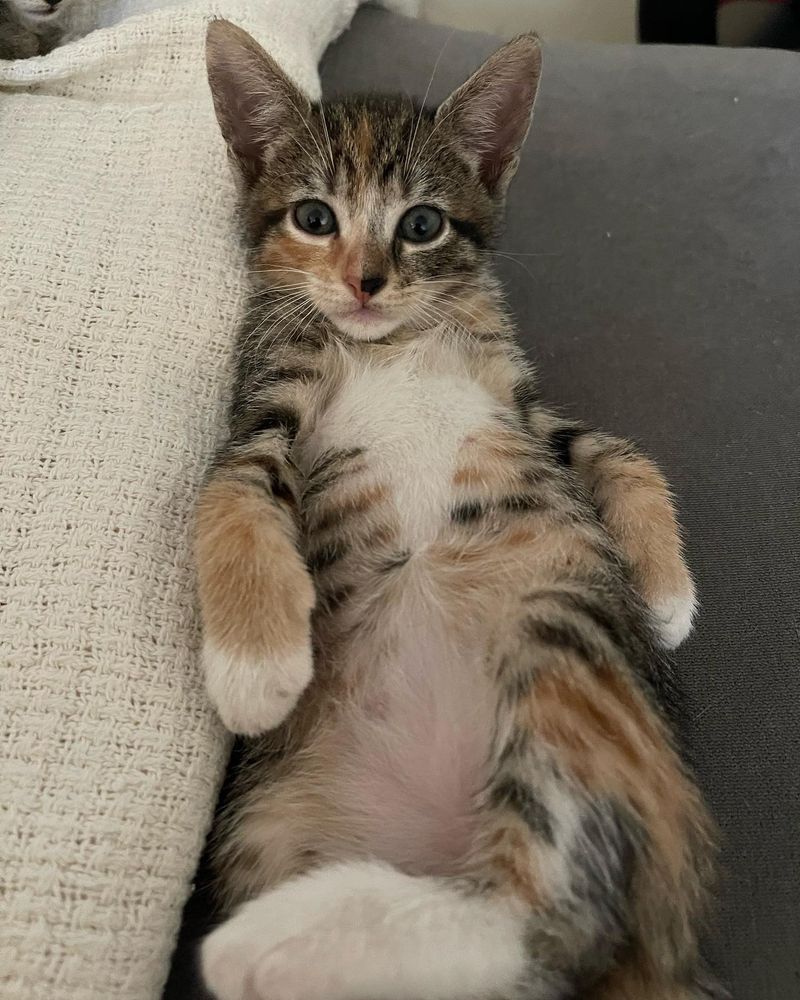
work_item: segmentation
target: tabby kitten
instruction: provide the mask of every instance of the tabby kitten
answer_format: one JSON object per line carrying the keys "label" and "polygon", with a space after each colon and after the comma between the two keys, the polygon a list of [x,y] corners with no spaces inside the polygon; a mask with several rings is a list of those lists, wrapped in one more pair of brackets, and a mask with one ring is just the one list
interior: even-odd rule
{"label": "tabby kitten", "polygon": [[229,439],[217,456],[199,501],[196,542],[208,692],[229,730],[253,737],[218,834],[216,859],[224,902],[242,906],[203,943],[204,978],[219,1000],[567,1000],[699,1000],[712,994],[701,973],[697,935],[712,865],[711,825],[655,697],[660,680],[654,643],[675,646],[690,630],[695,598],[667,488],[657,468],[628,444],[561,418],[540,405],[531,369],[518,348],[487,254],[528,127],[540,72],[540,51],[534,36],[521,36],[499,50],[435,112],[390,96],[312,105],[247,34],[223,20],[208,28],[208,68],[218,121],[241,175],[258,292],[239,339]]}

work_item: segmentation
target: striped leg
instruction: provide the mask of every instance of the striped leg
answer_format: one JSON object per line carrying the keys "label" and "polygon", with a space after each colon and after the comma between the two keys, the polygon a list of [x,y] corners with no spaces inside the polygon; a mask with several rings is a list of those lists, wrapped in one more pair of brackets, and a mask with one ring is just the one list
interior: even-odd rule
{"label": "striped leg", "polygon": [[659,468],[628,441],[588,429],[538,410],[532,415],[535,431],[546,435],[557,458],[571,466],[592,497],[605,526],[630,566],[637,589],[652,612],[657,632],[663,645],[669,649],[678,646],[690,633],[696,608],[695,586],[685,562],[679,526],[670,490]]}
{"label": "striped leg", "polygon": [[226,726],[235,733],[251,736],[279,725],[291,711],[312,677],[310,617],[315,601],[314,585],[298,547],[300,538],[297,475],[289,459],[290,448],[308,409],[308,382],[285,377],[267,381],[254,392],[238,386],[248,405],[240,409],[244,416],[234,421],[231,440],[220,454],[201,494],[197,510],[195,546],[204,634],[203,658],[208,692]]}

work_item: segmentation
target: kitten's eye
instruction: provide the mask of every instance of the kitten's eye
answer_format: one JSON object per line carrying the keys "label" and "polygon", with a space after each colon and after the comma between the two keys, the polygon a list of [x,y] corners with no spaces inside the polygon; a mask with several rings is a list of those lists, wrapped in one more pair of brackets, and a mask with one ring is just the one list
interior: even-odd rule
{"label": "kitten's eye", "polygon": [[402,238],[410,242],[423,243],[432,240],[441,230],[443,223],[443,216],[438,210],[429,206],[421,205],[409,209],[400,220],[399,231]]}
{"label": "kitten's eye", "polygon": [[309,200],[298,204],[294,211],[294,217],[297,224],[301,229],[311,234],[320,236],[332,233],[336,230],[336,218],[331,208],[323,202],[315,200]]}

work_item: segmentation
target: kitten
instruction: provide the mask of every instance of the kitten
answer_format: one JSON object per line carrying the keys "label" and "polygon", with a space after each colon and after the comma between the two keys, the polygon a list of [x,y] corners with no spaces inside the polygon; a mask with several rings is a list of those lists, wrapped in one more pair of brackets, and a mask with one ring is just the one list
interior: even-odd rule
{"label": "kitten", "polygon": [[203,975],[219,1000],[501,1000],[698,1000],[714,995],[701,970],[697,937],[713,866],[712,827],[655,696],[664,684],[654,643],[674,647],[690,630],[695,601],[668,489],[658,469],[629,444],[557,416],[540,403],[533,373],[517,345],[488,253],[529,124],[540,72],[540,48],[532,35],[507,43],[434,112],[390,96],[311,105],[247,33],[223,20],[209,26],[207,64],[218,121],[244,184],[244,209],[258,289],[239,339],[229,439],[218,453],[198,504],[196,542],[208,692],[228,728],[252,739],[217,836],[216,860],[224,903],[243,905],[204,942]]}

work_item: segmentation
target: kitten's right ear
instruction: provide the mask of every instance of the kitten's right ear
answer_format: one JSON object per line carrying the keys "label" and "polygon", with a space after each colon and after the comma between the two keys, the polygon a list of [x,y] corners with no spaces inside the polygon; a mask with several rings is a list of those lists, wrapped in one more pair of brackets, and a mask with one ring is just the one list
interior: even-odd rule
{"label": "kitten's right ear", "polygon": [[208,76],[218,122],[231,154],[239,167],[246,182],[252,185],[259,179],[268,161],[278,148],[303,122],[310,112],[310,102],[274,61],[249,34],[229,21],[221,19],[209,23],[206,41],[206,57]]}

